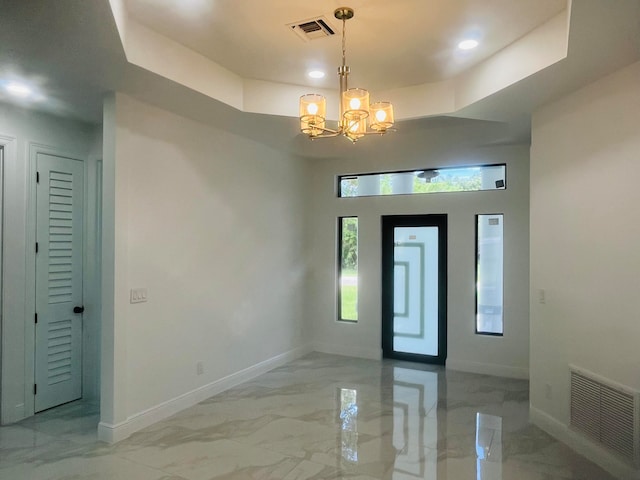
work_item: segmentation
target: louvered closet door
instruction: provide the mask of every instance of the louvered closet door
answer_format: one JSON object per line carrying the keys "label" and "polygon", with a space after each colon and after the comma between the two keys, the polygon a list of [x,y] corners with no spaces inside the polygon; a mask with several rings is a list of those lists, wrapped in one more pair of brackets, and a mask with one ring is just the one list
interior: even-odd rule
{"label": "louvered closet door", "polygon": [[36,238],[38,245],[36,256],[36,311],[37,315],[36,334],[35,412],[41,411],[80,398],[81,390],[82,314],[73,312],[75,306],[82,306],[82,244],[83,216],[83,163],[76,160],[42,154],[38,154],[37,165],[39,180],[36,191],[37,213]]}

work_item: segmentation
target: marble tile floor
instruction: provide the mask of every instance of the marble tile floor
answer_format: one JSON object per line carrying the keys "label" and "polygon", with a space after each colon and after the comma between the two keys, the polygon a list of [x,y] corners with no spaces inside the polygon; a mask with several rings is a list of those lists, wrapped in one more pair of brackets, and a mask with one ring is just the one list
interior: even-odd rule
{"label": "marble tile floor", "polygon": [[80,401],[60,407],[9,426],[0,427],[0,480],[196,480],[215,479],[262,480],[379,479],[402,480],[420,479],[439,480],[609,480],[613,478],[583,457],[528,423],[528,383],[524,381],[448,371],[437,367],[393,361],[372,361],[314,353],[209,399],[166,420],[152,426],[113,446],[97,441],[96,428],[99,416],[97,405]]}

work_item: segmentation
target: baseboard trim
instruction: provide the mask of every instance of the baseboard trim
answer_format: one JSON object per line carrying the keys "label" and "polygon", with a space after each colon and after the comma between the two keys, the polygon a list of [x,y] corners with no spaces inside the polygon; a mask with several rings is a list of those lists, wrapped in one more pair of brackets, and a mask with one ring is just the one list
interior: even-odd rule
{"label": "baseboard trim", "polygon": [[522,379],[529,379],[529,368],[515,367],[496,364],[473,362],[461,360],[447,359],[446,364],[446,368],[451,370],[504,377]]}
{"label": "baseboard trim", "polygon": [[382,349],[361,348],[345,345],[322,343],[314,343],[313,347],[314,351],[322,353],[345,356],[368,359],[377,360],[382,359]]}
{"label": "baseboard trim", "polygon": [[128,417],[125,421],[115,424],[100,422],[98,426],[98,439],[110,443],[116,443],[127,438],[133,433],[169,417],[204,400],[252,379],[273,369],[286,364],[313,351],[312,345],[305,345],[276,356],[188,392],[143,411]]}
{"label": "baseboard trim", "polygon": [[552,436],[561,441],[577,452],[595,463],[615,477],[624,480],[640,480],[640,470],[635,469],[611,453],[570,429],[569,427],[558,420],[539,409],[530,405],[530,422],[537,426]]}

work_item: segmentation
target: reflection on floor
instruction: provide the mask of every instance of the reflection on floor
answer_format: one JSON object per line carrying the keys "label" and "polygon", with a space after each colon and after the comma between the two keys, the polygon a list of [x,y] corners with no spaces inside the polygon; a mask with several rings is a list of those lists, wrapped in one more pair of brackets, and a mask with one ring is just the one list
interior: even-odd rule
{"label": "reflection on floor", "polygon": [[430,366],[389,361],[380,362],[319,354],[311,354],[204,402],[136,434],[115,446],[96,441],[95,432],[98,417],[95,405],[80,402],[49,411],[15,425],[0,427],[0,478],[13,480],[74,479],[172,480],[243,479],[303,480],[307,479],[478,480],[548,480],[557,479],[612,480],[608,474],[528,423],[528,384],[524,381],[453,372]]}

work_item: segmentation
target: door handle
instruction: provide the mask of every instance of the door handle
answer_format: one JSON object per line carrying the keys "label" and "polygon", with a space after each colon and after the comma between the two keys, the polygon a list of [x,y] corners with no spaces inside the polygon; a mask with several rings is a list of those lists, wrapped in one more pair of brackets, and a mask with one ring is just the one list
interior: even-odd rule
{"label": "door handle", "polygon": [[73,308],[73,312],[77,314],[83,313],[84,311],[84,306],[76,306]]}

